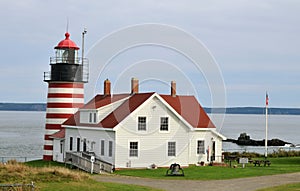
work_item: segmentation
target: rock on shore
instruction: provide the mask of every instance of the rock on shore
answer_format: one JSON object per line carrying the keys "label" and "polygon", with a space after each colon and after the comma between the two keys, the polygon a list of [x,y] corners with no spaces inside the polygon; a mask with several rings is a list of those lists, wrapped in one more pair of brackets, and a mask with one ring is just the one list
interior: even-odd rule
{"label": "rock on shore", "polygon": [[[250,138],[250,136],[245,133],[241,133],[237,140],[233,139],[227,139],[226,142],[230,142],[235,143],[239,145],[250,146],[264,146],[265,144],[265,140],[254,140]],[[268,146],[285,146],[287,144],[292,144],[279,139],[270,139],[272,140],[268,140]]]}

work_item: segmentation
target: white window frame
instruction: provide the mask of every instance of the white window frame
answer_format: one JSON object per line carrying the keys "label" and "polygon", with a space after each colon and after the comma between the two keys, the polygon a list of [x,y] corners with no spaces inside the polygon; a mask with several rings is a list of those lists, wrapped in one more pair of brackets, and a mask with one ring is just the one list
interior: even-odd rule
{"label": "white window frame", "polygon": [[83,152],[87,152],[88,150],[88,142],[87,138],[83,138],[82,141],[82,150]]}
{"label": "white window frame", "polygon": [[[100,156],[105,156],[105,140],[100,140]],[[102,151],[103,151],[103,152],[102,153]]]}
{"label": "white window frame", "polygon": [[97,113],[95,111],[93,114],[93,123],[97,123]]}
{"label": "white window frame", "polygon": [[[76,152],[81,152],[81,138],[80,137],[76,137]],[[78,140],[79,140],[79,141],[78,142]]]}
{"label": "white window frame", "polygon": [[92,124],[96,124],[97,122],[97,111],[90,111],[88,115],[89,118],[88,122]]}
{"label": "white window frame", "polygon": [[[163,133],[167,133],[170,132],[170,117],[168,116],[162,116],[158,119],[160,120],[159,123],[159,132]],[[162,130],[161,127],[162,123],[160,122],[162,122],[162,118],[167,118],[168,120],[168,124],[167,122],[168,128],[167,130]]]}
{"label": "white window frame", "polygon": [[[196,155],[201,155],[205,154],[205,140],[203,139],[199,139],[197,140],[196,141]],[[198,152],[198,142],[201,141],[203,142],[203,152]]]}
{"label": "white window frame", "polygon": [[61,140],[60,143],[60,154],[63,154],[64,148],[64,143],[63,145],[64,141]]}
{"label": "white window frame", "polygon": [[94,152],[96,143],[95,141],[91,141],[90,146],[91,144],[90,148],[90,152]]}
{"label": "white window frame", "polygon": [[[128,143],[128,154],[129,158],[139,158],[140,154],[140,142],[137,140],[130,140]],[[131,153],[130,150],[131,152],[130,143],[132,143],[135,142],[137,143],[137,156],[131,156]]]}
{"label": "white window frame", "polygon": [[[138,116],[137,121],[137,129],[138,131],[143,132],[147,131],[147,117],[145,116]],[[142,125],[145,125],[145,129],[141,129],[139,128],[140,126],[140,118],[145,118],[145,123]]]}
{"label": "white window frame", "polygon": [[69,150],[72,151],[73,151],[74,144],[72,143],[74,143],[74,139],[73,136],[70,136],[69,139]]}
{"label": "white window frame", "polygon": [[113,155],[113,141],[109,141],[108,148],[108,157],[112,157]]}
{"label": "white window frame", "polygon": [[[167,156],[168,157],[176,157],[177,151],[176,144],[177,146],[176,141],[168,141],[166,146],[167,148],[167,154],[166,152]],[[175,150],[174,153],[175,151],[174,155],[169,155],[169,143],[175,143]]]}
{"label": "white window frame", "polygon": [[93,112],[89,112],[89,123],[92,123],[93,119],[92,121],[93,116]]}

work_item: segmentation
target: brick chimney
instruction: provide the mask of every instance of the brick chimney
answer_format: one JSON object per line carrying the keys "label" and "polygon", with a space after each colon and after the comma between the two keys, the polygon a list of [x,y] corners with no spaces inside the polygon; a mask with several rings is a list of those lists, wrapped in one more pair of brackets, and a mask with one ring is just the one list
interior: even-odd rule
{"label": "brick chimney", "polygon": [[171,81],[171,95],[172,97],[176,97],[176,82],[175,81]]}
{"label": "brick chimney", "polygon": [[111,95],[111,83],[107,78],[104,82],[104,95]]}
{"label": "brick chimney", "polygon": [[131,94],[134,94],[139,92],[139,80],[135,78],[132,78],[131,81]]}

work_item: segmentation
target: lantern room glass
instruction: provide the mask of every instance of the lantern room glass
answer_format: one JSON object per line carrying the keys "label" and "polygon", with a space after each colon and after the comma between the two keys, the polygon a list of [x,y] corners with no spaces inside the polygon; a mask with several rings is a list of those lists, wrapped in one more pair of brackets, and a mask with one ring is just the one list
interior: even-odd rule
{"label": "lantern room glass", "polygon": [[59,63],[77,64],[79,64],[78,51],[79,50],[71,49],[56,49],[56,62]]}

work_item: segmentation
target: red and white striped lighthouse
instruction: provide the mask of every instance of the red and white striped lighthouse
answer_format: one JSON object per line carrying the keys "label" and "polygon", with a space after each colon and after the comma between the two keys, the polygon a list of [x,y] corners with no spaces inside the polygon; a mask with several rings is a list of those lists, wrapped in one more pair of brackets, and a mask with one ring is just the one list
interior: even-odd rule
{"label": "red and white striped lighthouse", "polygon": [[56,53],[55,57],[51,57],[50,60],[51,72],[44,72],[44,81],[48,83],[48,90],[47,103],[45,131],[44,141],[44,147],[43,160],[53,160],[53,140],[50,136],[59,131],[62,130],[61,125],[62,123],[78,110],[78,108],[82,107],[84,103],[84,83],[87,83],[88,79],[88,63],[87,59],[78,57],[78,52],[79,48],[73,41],[69,39],[70,35],[67,31],[65,34],[65,39],[59,42],[57,46],[55,47]]}

